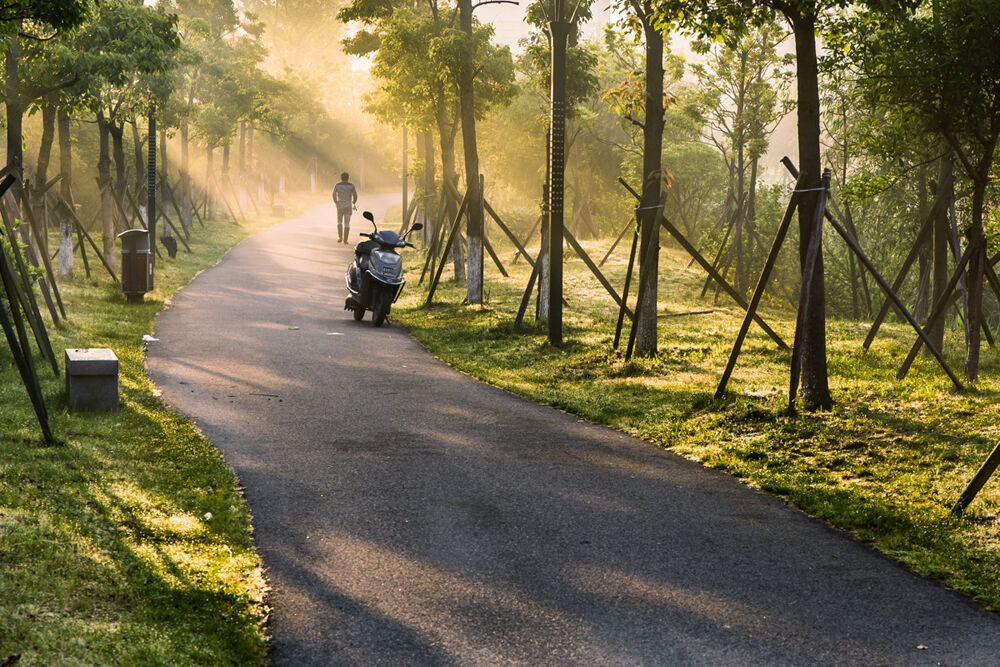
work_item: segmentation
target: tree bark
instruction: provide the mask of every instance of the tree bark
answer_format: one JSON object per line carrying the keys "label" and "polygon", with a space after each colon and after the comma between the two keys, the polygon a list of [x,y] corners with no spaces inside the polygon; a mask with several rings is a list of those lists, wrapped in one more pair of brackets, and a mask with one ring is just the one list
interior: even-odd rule
{"label": "tree bark", "polygon": [[649,255],[648,247],[652,243],[658,243],[657,227],[661,213],[658,209],[662,178],[661,161],[664,120],[663,93],[663,36],[652,23],[650,2],[646,1],[642,7],[644,14],[642,18],[645,41],[645,110],[643,130],[643,178],[640,205],[641,234],[640,257],[640,280],[645,286],[635,344],[635,354],[642,356],[654,355],[657,351],[658,276],[658,250]]}
{"label": "tree bark", "polygon": [[425,228],[423,232],[425,243],[429,243],[434,236],[436,221],[437,210],[436,206],[437,198],[433,196],[435,192],[436,178],[436,165],[434,141],[432,132],[427,131],[422,134],[422,143],[424,147],[424,197],[423,204],[425,220]]}
{"label": "tree bark", "polygon": [[[459,74],[460,111],[464,149],[467,196],[468,201],[466,217],[467,265],[467,287],[466,302],[472,304],[483,303],[483,234],[484,228],[482,194],[480,189],[479,162],[475,122],[473,62],[470,56],[464,61]],[[458,0],[459,18],[460,29],[464,32],[471,44],[473,30],[472,19],[472,0]]]}
{"label": "tree bark", "polygon": [[35,183],[38,188],[44,186],[48,179],[48,168],[50,163],[52,147],[54,142],[55,128],[55,117],[56,113],[55,108],[52,104],[47,103],[42,106],[41,112],[42,118],[42,131],[36,167]]}
{"label": "tree bark", "polygon": [[205,180],[208,203],[208,209],[207,216],[209,220],[214,220],[216,217],[215,182],[214,177],[214,145],[209,145],[206,149],[206,176]]}
{"label": "tree bark", "polygon": [[19,73],[19,39],[18,35],[21,25],[19,20],[10,34],[5,60],[6,89],[7,153],[7,166],[11,167],[15,176],[23,177],[22,120],[25,106],[21,97]]}
{"label": "tree bark", "polygon": [[[818,67],[816,45],[816,20],[814,14],[791,16],[796,49],[800,183],[805,189],[819,187],[822,175],[820,141],[820,105],[818,89]],[[828,383],[825,331],[825,286],[822,250],[816,262],[800,343],[802,351],[801,378],[801,396],[807,409],[827,409],[833,406]],[[798,208],[800,236],[800,266],[804,267],[815,220],[818,192],[805,192],[800,200]]]}
{"label": "tree bark", "polygon": [[[454,140],[453,127],[448,121],[448,114],[446,104],[442,101],[438,103],[437,118],[441,148],[441,156],[443,179],[453,184],[457,184],[457,178],[454,153]],[[465,269],[463,245],[457,238],[452,247],[452,259],[456,281],[465,281]],[[447,216],[446,224],[451,226],[458,211],[458,207],[453,198],[445,195]]]}
{"label": "tree bark", "polygon": [[114,191],[120,198],[125,190],[126,175],[126,170],[124,144],[124,124],[110,119],[107,126],[112,142],[112,147],[115,169],[115,176],[113,186]]}
{"label": "tree bark", "polygon": [[[931,303],[936,303],[946,287],[949,277],[948,267],[949,257],[949,241],[950,232],[949,205],[938,200],[935,204],[935,219],[933,223],[933,232],[932,251],[933,271],[931,283]],[[953,192],[953,165],[950,155],[941,159],[938,177],[936,199],[950,199]],[[937,350],[943,350],[944,318],[938,318],[928,335]]]}
{"label": "tree bark", "polygon": [[137,123],[133,118],[130,124],[133,142],[133,149],[135,164],[135,182],[138,205],[145,207],[147,202],[145,195],[146,173],[146,158],[143,149],[145,138],[140,134]]}
{"label": "tree bark", "polygon": [[985,248],[986,244],[983,229],[983,211],[986,192],[989,181],[988,172],[975,179],[972,206],[972,224],[969,230],[968,242],[974,249],[968,266],[967,278],[969,337],[965,373],[967,381],[974,384],[978,378],[981,342],[982,302],[986,255]]}
{"label": "tree bark", "polygon": [[[69,206],[73,206],[72,185],[72,159],[69,113],[64,109],[60,109],[57,113],[57,119],[58,139],[60,151],[60,188],[61,196]],[[74,253],[73,255],[74,225],[72,218],[64,211],[60,211],[58,273],[60,278],[69,278],[73,276]]]}
{"label": "tree bark", "polygon": [[189,124],[186,119],[181,123],[180,132],[181,153],[180,174],[180,186],[182,201],[182,223],[185,229],[190,229],[192,224],[193,208],[191,186],[189,147]]}
{"label": "tree bark", "polygon": [[112,267],[116,266],[115,248],[114,211],[112,192],[111,160],[110,155],[110,124],[105,117],[103,111],[97,111],[97,122],[99,133],[98,184],[100,192],[103,252],[108,265]]}

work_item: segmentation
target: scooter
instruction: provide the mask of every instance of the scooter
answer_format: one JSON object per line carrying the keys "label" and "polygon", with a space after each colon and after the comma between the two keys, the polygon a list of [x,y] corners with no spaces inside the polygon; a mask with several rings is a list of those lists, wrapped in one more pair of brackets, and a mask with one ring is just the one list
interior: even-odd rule
{"label": "scooter", "polygon": [[346,298],[344,310],[352,310],[355,321],[361,321],[367,310],[372,310],[374,327],[382,326],[393,304],[398,298],[404,286],[402,259],[395,249],[415,246],[405,239],[410,233],[422,229],[423,225],[417,222],[402,236],[390,230],[378,230],[372,212],[364,211],[362,216],[373,224],[374,232],[360,234],[370,240],[360,242],[355,248],[355,259],[348,268],[345,277],[345,282],[350,295]]}

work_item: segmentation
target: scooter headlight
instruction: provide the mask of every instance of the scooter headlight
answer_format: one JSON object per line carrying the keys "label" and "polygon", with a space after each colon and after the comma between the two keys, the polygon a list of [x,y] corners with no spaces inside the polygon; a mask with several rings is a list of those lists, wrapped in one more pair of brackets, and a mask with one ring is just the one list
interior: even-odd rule
{"label": "scooter headlight", "polygon": [[372,253],[380,263],[390,266],[393,266],[401,262],[401,257],[395,253],[377,250]]}

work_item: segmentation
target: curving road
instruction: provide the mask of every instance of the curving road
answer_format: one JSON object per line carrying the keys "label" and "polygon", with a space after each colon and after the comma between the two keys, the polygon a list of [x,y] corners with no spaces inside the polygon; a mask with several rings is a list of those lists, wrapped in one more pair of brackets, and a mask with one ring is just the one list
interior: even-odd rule
{"label": "curving road", "polygon": [[[277,665],[383,664],[976,665],[1000,664],[1000,618],[954,592],[919,577],[782,502],[638,440],[512,396],[449,369],[394,326],[377,329],[342,310],[349,246],[336,246],[331,207],[322,207],[246,241],[180,292],[156,322],[158,342],[148,347],[148,370],[169,404],[194,419],[240,476],[254,514],[255,537],[270,583],[272,658]],[[379,216],[397,195],[361,200]]]}

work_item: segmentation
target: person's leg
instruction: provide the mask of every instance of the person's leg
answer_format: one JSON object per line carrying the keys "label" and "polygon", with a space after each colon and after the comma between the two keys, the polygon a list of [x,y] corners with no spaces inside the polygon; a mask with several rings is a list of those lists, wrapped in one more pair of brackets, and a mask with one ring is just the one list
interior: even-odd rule
{"label": "person's leg", "polygon": [[343,228],[344,212],[338,209],[337,214],[337,220],[338,242],[339,243],[343,242],[345,238]]}
{"label": "person's leg", "polygon": [[351,214],[351,210],[347,209],[343,216],[344,220],[343,224],[344,230],[343,241],[345,244],[349,243],[349,235]]}

